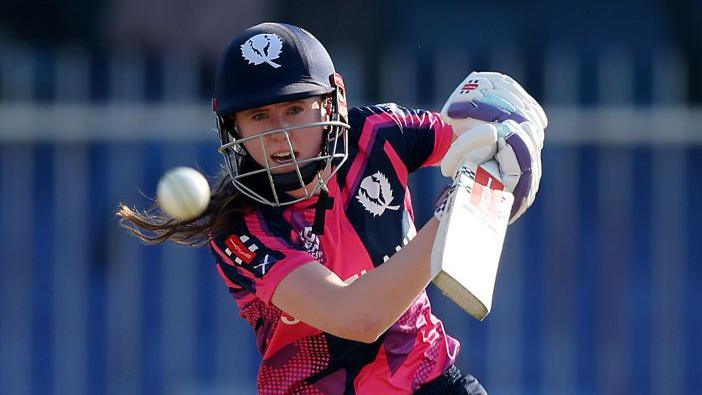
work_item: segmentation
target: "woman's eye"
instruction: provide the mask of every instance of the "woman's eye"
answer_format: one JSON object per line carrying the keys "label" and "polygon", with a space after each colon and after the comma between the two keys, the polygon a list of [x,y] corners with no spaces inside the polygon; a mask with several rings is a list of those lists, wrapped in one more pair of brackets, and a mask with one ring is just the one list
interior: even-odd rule
{"label": "woman's eye", "polygon": [[296,106],[292,107],[288,110],[289,115],[290,114],[293,115],[303,112],[305,110],[301,107]]}

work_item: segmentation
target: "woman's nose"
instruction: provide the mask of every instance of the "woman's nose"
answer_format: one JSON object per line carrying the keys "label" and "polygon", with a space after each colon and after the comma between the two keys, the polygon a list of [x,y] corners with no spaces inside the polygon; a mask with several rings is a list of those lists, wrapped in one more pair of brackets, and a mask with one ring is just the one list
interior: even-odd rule
{"label": "woman's nose", "polygon": [[[270,117],[271,125],[272,130],[282,129],[289,126],[288,124],[282,116],[276,114]],[[281,142],[285,143],[287,141],[284,130],[279,132],[272,133],[268,136],[271,141],[277,142]]]}
{"label": "woman's nose", "polygon": [[289,126],[283,115],[275,113],[271,113],[270,116],[271,125],[273,129],[280,129]]}

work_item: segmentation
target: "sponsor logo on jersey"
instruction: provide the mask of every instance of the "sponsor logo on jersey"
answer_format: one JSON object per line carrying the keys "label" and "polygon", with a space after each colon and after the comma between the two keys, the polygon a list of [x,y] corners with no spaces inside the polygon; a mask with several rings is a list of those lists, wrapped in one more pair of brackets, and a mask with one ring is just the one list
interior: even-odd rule
{"label": "sponsor logo on jersey", "polygon": [[256,256],[256,252],[258,249],[258,245],[252,242],[248,246],[244,243],[251,241],[247,235],[236,236],[238,235],[233,235],[225,240],[226,247],[225,252],[230,258],[233,254],[235,262],[240,265],[244,263],[251,263]]}
{"label": "sponsor logo on jersey", "polygon": [[321,249],[319,236],[312,232],[312,227],[306,227],[298,233],[303,244],[303,247],[313,258],[321,263],[324,263],[324,255]]}
{"label": "sponsor logo on jersey", "polygon": [[266,247],[256,238],[250,235],[242,234],[244,235],[232,235],[224,241],[226,246],[224,252],[238,265],[252,273],[257,277],[261,278],[268,272],[273,264],[286,257],[283,253]]}
{"label": "sponsor logo on jersey", "polygon": [[379,171],[364,178],[361,183],[356,198],[366,210],[375,216],[380,216],[384,213],[386,209],[393,210],[397,210],[401,207],[398,205],[392,205],[394,198],[390,183],[384,174]]}
{"label": "sponsor logo on jersey", "polygon": [[250,63],[248,64],[259,65],[265,63],[275,68],[281,67],[280,64],[273,62],[273,60],[278,59],[282,51],[283,43],[281,38],[277,35],[272,33],[266,34],[258,34],[250,38],[243,44],[241,46],[242,57]]}

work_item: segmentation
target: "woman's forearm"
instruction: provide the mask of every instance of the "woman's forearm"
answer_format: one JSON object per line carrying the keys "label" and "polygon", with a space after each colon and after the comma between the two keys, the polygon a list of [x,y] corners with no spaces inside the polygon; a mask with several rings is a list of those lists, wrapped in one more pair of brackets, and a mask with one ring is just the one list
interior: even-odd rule
{"label": "woman's forearm", "polygon": [[350,284],[343,281],[334,273],[326,267],[317,262],[311,262],[296,269],[283,279],[273,294],[272,303],[287,313],[316,328],[340,337],[369,343],[374,341],[402,315],[430,282],[430,256],[433,243],[438,226],[438,221],[432,218],[405,247],[395,254],[386,262],[362,276]]}
{"label": "woman's forearm", "polygon": [[343,300],[354,305],[347,308],[353,311],[357,311],[356,318],[364,323],[370,341],[374,340],[388,329],[405,312],[420,293],[424,290],[431,280],[430,273],[430,261],[431,251],[439,222],[433,218],[417,233],[414,239],[383,264],[358,279],[343,290],[345,294]]}

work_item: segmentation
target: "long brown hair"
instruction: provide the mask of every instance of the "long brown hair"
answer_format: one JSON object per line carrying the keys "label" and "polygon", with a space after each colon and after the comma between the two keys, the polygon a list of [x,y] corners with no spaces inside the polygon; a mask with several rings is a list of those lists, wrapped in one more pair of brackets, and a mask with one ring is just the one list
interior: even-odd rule
{"label": "long brown hair", "polygon": [[156,204],[143,211],[128,206],[123,202],[119,203],[116,214],[119,218],[119,224],[146,244],[158,244],[169,240],[180,245],[191,246],[201,246],[207,243],[210,239],[226,231],[234,221],[238,220],[245,214],[255,209],[255,205],[251,200],[244,198],[233,185],[229,175],[225,170],[220,176],[212,193],[209,205],[201,215],[193,219],[185,221],[178,221],[168,216],[160,210]]}

